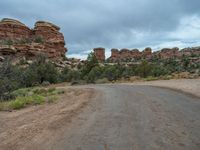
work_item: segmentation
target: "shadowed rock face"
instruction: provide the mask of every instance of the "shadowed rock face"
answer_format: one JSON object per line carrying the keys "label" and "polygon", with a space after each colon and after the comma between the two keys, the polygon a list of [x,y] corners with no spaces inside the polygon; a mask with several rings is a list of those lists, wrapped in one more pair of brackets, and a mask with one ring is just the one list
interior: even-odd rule
{"label": "shadowed rock face", "polygon": [[60,28],[52,23],[41,21],[36,22],[35,25],[34,29],[29,29],[27,26],[20,22],[16,20],[12,19],[9,19],[5,18],[7,19],[2,19],[0,22],[0,55],[13,55],[17,57],[34,57],[40,54],[44,54],[45,55],[49,58],[51,59],[58,60],[62,59],[67,51],[68,50],[64,47],[65,43],[63,34],[59,32]]}

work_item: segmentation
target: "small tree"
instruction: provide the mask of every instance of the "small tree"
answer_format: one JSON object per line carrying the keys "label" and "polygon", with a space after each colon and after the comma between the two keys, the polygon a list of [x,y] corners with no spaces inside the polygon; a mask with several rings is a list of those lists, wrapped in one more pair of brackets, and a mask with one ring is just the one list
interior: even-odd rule
{"label": "small tree", "polygon": [[86,78],[84,77],[87,76],[93,68],[99,66],[98,60],[97,59],[93,52],[91,52],[88,56],[86,63],[82,70],[82,78]]}
{"label": "small tree", "polygon": [[40,84],[45,81],[47,81],[51,83],[55,83],[58,82],[58,77],[59,73],[54,64],[49,61],[47,61],[45,56],[44,55],[40,55],[36,60],[36,61],[31,64],[27,69],[24,75],[24,78],[26,86],[31,86],[38,83],[39,84]]}
{"label": "small tree", "polygon": [[146,60],[142,61],[142,63],[138,66],[138,70],[137,70],[139,75],[142,77],[144,77],[144,78],[151,74],[151,67],[147,61]]}

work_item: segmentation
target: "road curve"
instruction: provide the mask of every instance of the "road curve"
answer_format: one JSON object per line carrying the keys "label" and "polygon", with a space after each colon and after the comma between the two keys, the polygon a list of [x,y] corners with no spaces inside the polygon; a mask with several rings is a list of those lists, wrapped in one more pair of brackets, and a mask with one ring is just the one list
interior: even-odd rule
{"label": "road curve", "polygon": [[200,150],[200,99],[196,97],[192,97],[176,91],[148,86],[120,85],[95,85],[90,87],[102,92],[102,94],[88,106],[88,108],[75,119],[70,126],[63,130],[62,135],[51,145],[49,145],[48,149],[73,150]]}

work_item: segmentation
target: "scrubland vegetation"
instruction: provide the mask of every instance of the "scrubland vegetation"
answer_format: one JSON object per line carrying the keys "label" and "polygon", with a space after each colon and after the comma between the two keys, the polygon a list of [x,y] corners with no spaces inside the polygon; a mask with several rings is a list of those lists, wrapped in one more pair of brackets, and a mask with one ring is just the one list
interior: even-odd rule
{"label": "scrubland vegetation", "polygon": [[[26,62],[20,62],[20,64],[12,65],[8,58],[0,67],[0,109],[17,109],[32,104],[36,105],[41,104],[45,102],[53,102],[56,98],[56,92],[60,93],[55,89],[49,89],[44,87],[52,84],[64,82],[71,82],[71,84],[104,83],[126,81],[132,81],[142,79],[147,81],[161,79],[170,79],[176,75],[183,72],[194,74],[198,77],[199,76],[200,64],[194,63],[189,63],[189,62],[186,56],[182,60],[178,61],[174,59],[158,60],[154,60],[150,62],[141,59],[141,63],[130,66],[127,66],[119,63],[117,64],[99,64],[94,54],[95,53],[90,53],[84,66],[83,66],[76,70],[72,70],[66,67],[60,71],[52,62],[47,60],[44,56],[39,56],[32,64],[28,65],[22,65]],[[44,86],[41,88],[35,88],[33,87]]]}

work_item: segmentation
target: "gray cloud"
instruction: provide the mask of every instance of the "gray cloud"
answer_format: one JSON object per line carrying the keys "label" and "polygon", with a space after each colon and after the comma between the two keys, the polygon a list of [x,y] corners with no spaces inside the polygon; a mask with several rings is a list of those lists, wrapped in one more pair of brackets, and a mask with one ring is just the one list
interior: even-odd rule
{"label": "gray cloud", "polygon": [[[198,30],[199,26],[194,24],[200,20],[200,0],[170,0],[166,1],[156,0],[99,0],[56,0],[58,1],[50,0],[36,0],[32,1],[22,0],[5,0],[0,2],[0,17],[12,17],[20,20],[29,26],[33,27],[34,22],[38,20],[48,20],[60,26],[63,33],[64,33],[67,46],[69,50],[69,54],[75,53],[80,54],[95,47],[101,46],[108,48],[116,47],[117,48],[130,47],[128,48],[151,46],[155,47],[161,45],[166,45],[163,43],[171,43],[171,46],[178,41],[182,43],[194,43],[198,40],[200,31]],[[182,27],[186,31],[180,31]],[[188,20],[192,22],[192,23],[186,21]],[[189,18],[195,18],[192,20]],[[194,32],[196,36],[193,36]],[[184,37],[181,36],[188,36]]]}

